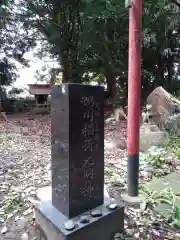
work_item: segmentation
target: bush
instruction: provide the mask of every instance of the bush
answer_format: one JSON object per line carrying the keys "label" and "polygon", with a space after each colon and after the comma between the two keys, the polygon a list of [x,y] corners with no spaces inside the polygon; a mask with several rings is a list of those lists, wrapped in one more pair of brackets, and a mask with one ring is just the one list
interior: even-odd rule
{"label": "bush", "polygon": [[168,118],[168,120],[165,125],[165,129],[167,130],[169,134],[173,136],[180,137],[180,114],[175,114],[177,115],[174,115]]}

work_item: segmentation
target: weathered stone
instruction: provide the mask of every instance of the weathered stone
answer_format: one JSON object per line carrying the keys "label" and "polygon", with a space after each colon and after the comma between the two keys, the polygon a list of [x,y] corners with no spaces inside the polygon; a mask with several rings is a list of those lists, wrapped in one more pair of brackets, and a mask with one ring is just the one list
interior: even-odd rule
{"label": "weathered stone", "polygon": [[1,234],[4,234],[8,231],[7,226],[4,226],[1,230]]}
{"label": "weathered stone", "polygon": [[100,210],[96,209],[91,211],[91,216],[94,217],[98,217],[102,216],[102,212]]}
{"label": "weathered stone", "polygon": [[89,217],[86,215],[82,216],[81,216],[79,221],[81,222],[79,223],[88,223],[89,221]]}
{"label": "weathered stone", "polygon": [[165,130],[167,130],[171,135],[175,135],[176,137],[180,136],[180,114],[175,114],[177,115],[170,116],[167,121],[165,125],[164,126]]}
{"label": "weathered stone", "polygon": [[21,217],[19,217],[21,218],[17,220],[16,224],[22,229],[27,225],[28,221],[28,219],[23,216]]}
{"label": "weathered stone", "polygon": [[[180,113],[180,101],[176,98],[174,97],[163,88],[162,87],[158,87],[148,96],[147,101],[147,115],[150,120],[151,117],[152,122],[153,122],[161,129],[168,129],[169,119],[169,118],[175,114],[176,114]],[[172,127],[169,127],[169,131],[171,128]]]}
{"label": "weathered stone", "polygon": [[108,205],[108,207],[110,210],[114,210],[118,207],[116,203],[112,203]]}
{"label": "weathered stone", "polygon": [[73,230],[75,227],[75,223],[71,220],[67,220],[69,221],[66,221],[64,225],[65,225],[66,230]]}
{"label": "weathered stone", "polygon": [[22,240],[28,240],[29,238],[27,233],[23,233],[20,238]]}
{"label": "weathered stone", "polygon": [[156,125],[144,124],[140,127],[140,143],[139,147],[141,152],[147,151],[149,149],[153,146],[163,146],[165,142],[166,138],[166,134],[162,131],[160,131]]}
{"label": "weathered stone", "polygon": [[[179,173],[175,172],[170,174],[162,178],[154,178],[152,181],[147,184],[147,186],[150,191],[162,191],[166,189],[171,189],[171,191],[175,194],[173,195],[179,194],[179,186],[180,182]],[[156,211],[162,215],[167,218],[169,217],[169,212],[170,212],[172,208],[173,207],[169,205],[164,203],[157,204]],[[175,198],[175,205],[179,206],[180,204],[180,200],[177,198]]]}

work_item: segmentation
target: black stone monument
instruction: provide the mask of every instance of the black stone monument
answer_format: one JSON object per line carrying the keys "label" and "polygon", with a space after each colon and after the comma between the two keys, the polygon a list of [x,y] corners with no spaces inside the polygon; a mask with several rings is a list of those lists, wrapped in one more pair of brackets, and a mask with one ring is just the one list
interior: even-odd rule
{"label": "black stone monument", "polygon": [[74,240],[80,240],[84,239],[89,240],[93,238],[96,239],[110,240],[116,232],[122,231],[124,226],[124,207],[122,203],[113,202],[109,199],[104,200],[104,91],[103,87],[69,83],[56,86],[52,88],[51,132],[52,152],[51,150],[52,162],[52,200],[49,202],[42,202],[36,208],[36,220],[41,229],[45,234],[48,240],[59,240],[63,239]]}

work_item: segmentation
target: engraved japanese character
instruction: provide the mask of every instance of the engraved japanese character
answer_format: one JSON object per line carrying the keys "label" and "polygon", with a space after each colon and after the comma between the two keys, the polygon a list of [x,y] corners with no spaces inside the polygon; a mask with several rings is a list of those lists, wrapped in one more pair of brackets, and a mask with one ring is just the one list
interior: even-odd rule
{"label": "engraved japanese character", "polygon": [[85,123],[81,131],[81,135],[83,135],[86,139],[86,137],[94,135],[95,131],[95,127],[93,123],[87,124],[89,123]]}
{"label": "engraved japanese character", "polygon": [[82,147],[83,150],[86,151],[91,151],[92,153],[93,147],[94,142],[93,139],[86,139],[84,142],[83,146]]}
{"label": "engraved japanese character", "polygon": [[55,188],[55,192],[58,197],[62,197],[61,198],[65,203],[66,201],[67,187],[67,185],[63,184],[57,184],[57,187]]}
{"label": "engraved japanese character", "polygon": [[86,179],[93,180],[94,178],[94,170],[93,166],[94,165],[90,166],[84,169],[84,179]]}
{"label": "engraved japanese character", "polygon": [[87,109],[89,110],[85,111],[84,116],[84,120],[90,120],[88,121],[93,122],[94,118],[94,110],[92,109]]}
{"label": "engraved japanese character", "polygon": [[86,197],[90,199],[91,198],[93,194],[94,188],[93,184],[89,181],[85,181],[85,185],[83,189],[81,191],[81,196],[82,194],[85,198]]}
{"label": "engraved japanese character", "polygon": [[83,167],[87,166],[91,166],[95,164],[91,161],[92,157],[91,155],[90,157],[89,157],[86,159],[84,161]]}
{"label": "engraved japanese character", "polygon": [[84,97],[86,96],[80,98],[82,99],[80,101],[83,105],[84,106],[88,106],[89,101],[88,97]]}
{"label": "engraved japanese character", "polygon": [[81,101],[80,101],[83,105],[85,107],[93,106],[95,101],[93,96],[89,97],[87,96],[83,96],[82,98],[81,96]]}

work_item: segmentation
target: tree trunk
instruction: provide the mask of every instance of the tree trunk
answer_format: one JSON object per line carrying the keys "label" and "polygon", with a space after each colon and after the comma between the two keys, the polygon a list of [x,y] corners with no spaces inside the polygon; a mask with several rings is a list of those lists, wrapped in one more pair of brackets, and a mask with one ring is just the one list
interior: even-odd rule
{"label": "tree trunk", "polygon": [[61,72],[61,68],[52,68],[50,72],[50,84],[53,85],[55,84],[57,75],[58,74]]}
{"label": "tree trunk", "polygon": [[115,84],[115,78],[112,72],[108,71],[106,74],[107,89],[108,95],[111,100],[113,105],[115,104],[115,94],[116,96],[115,91],[116,93],[115,89],[116,91]]}
{"label": "tree trunk", "polygon": [[170,91],[171,93],[172,87],[172,78],[173,64],[171,59],[172,58],[168,59],[167,68],[168,74],[166,84],[166,89]]}
{"label": "tree trunk", "polygon": [[157,80],[156,86],[158,87],[159,86],[164,86],[164,64],[163,60],[160,60],[158,65]]}
{"label": "tree trunk", "polygon": [[72,75],[71,62],[72,61],[70,53],[70,49],[65,49],[63,55],[62,61],[63,69],[63,81],[61,82],[66,83],[71,82],[72,79]]}

